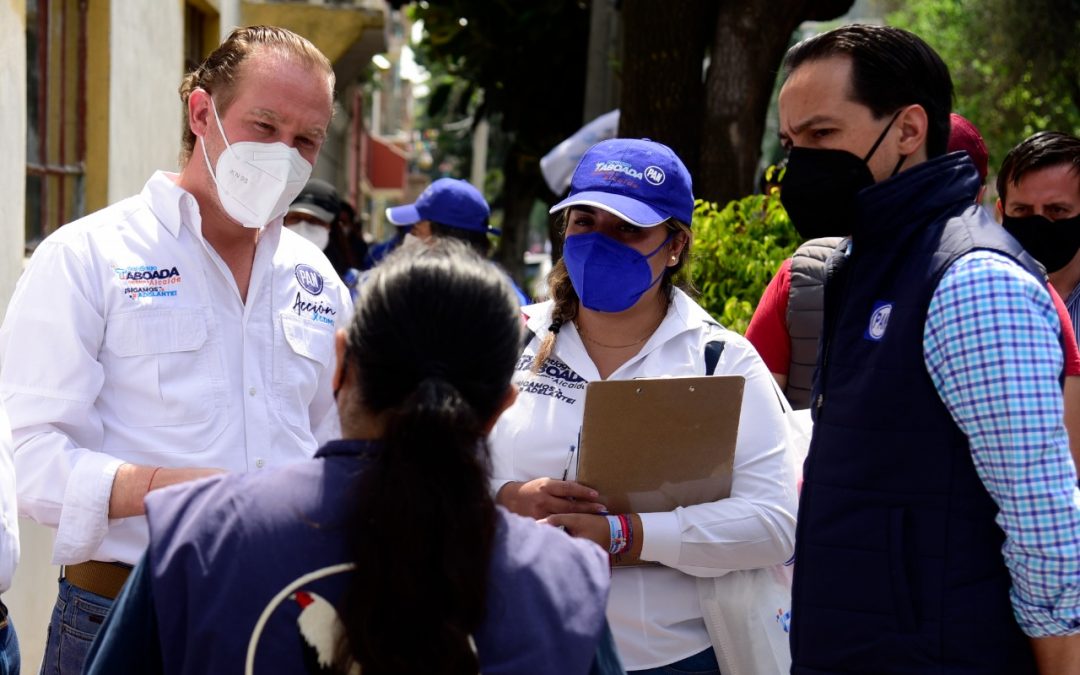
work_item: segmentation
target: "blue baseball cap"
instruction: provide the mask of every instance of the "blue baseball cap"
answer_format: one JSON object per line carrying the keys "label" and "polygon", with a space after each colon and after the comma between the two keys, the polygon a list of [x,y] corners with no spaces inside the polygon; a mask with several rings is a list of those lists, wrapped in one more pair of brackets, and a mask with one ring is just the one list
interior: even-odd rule
{"label": "blue baseball cap", "polygon": [[422,220],[432,221],[444,225],[465,230],[498,234],[498,230],[489,226],[490,209],[482,194],[467,181],[449,178],[442,178],[433,182],[425,189],[414,203],[386,209],[386,218],[396,226],[410,226]]}
{"label": "blue baseball cap", "polygon": [[646,139],[609,139],[592,146],[583,156],[572,177],[569,196],[550,209],[549,214],[571,206],[581,205],[599,208],[639,227],[653,227],[673,218],[687,225],[691,223],[694,206],[691,178],[684,164],[668,146]]}

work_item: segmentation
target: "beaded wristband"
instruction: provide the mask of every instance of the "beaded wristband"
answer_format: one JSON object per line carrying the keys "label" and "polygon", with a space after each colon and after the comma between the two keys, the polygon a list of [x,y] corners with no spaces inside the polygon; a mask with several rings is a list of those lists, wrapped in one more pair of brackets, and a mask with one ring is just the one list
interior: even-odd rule
{"label": "beaded wristband", "polygon": [[619,516],[614,516],[608,515],[607,518],[609,525],[610,534],[609,555],[618,555],[626,549],[626,542],[625,531],[623,528],[623,519]]}
{"label": "beaded wristband", "polygon": [[624,514],[619,516],[623,523],[626,542],[624,551],[630,551],[633,547],[633,526],[631,516]]}

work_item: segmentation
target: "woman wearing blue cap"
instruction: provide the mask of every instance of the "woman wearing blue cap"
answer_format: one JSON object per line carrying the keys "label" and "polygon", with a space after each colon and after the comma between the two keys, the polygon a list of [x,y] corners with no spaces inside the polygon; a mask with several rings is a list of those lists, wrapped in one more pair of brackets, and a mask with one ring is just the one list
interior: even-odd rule
{"label": "woman wearing blue cap", "polygon": [[[571,534],[593,540],[615,557],[660,564],[614,568],[607,612],[621,660],[632,673],[690,672],[759,675],[789,670],[784,614],[789,606],[771,606],[769,621],[754,621],[763,608],[753,607],[759,584],[792,554],[796,505],[794,478],[788,462],[783,402],[766,367],[746,339],[722,327],[673,282],[689,256],[694,202],[689,172],[670,148],[647,140],[614,139],[597,144],[584,155],[572,178],[570,196],[555,206],[565,226],[564,255],[549,277],[551,301],[522,308],[532,335],[513,378],[521,393],[516,403],[503,414],[491,435],[497,501],[515,512],[565,527]],[[730,498],[660,513],[608,514],[596,492],[566,477],[567,448],[576,443],[583,416],[585,381],[714,374],[744,376],[745,382]],[[713,364],[706,354],[709,343],[724,345]]]}
{"label": "woman wearing blue cap", "polygon": [[[458,239],[467,243],[480,255],[486,259],[492,246],[488,234],[499,235],[500,231],[489,224],[490,208],[480,191],[467,181],[450,178],[440,178],[427,187],[414,203],[385,209],[387,220],[396,226],[411,228],[405,239],[412,237],[426,243],[438,238],[446,237]],[[528,304],[529,300],[513,280],[506,275],[521,305]]]}

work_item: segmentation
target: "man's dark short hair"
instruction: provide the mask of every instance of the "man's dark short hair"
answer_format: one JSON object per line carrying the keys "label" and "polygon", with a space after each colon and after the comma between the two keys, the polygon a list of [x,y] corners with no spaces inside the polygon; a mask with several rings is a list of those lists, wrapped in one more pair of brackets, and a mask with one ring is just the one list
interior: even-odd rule
{"label": "man's dark short hair", "polygon": [[953,87],[948,68],[937,53],[919,37],[907,31],[893,27],[854,24],[843,26],[800,42],[789,49],[784,61],[785,78],[805,62],[837,56],[846,56],[852,60],[851,99],[869,108],[874,116],[879,119],[892,114],[904,106],[920,104],[927,113],[929,125],[926,145],[928,157],[933,158],[945,153],[950,132],[949,115],[952,107]]}
{"label": "man's dark short hair", "polygon": [[1007,188],[1010,184],[1015,186],[1028,173],[1050,167],[1066,164],[1072,166],[1072,170],[1080,179],[1080,139],[1067,133],[1052,131],[1041,131],[1029,137],[1012,148],[1004,159],[997,177],[996,185],[999,197],[1004,205],[1006,201]]}

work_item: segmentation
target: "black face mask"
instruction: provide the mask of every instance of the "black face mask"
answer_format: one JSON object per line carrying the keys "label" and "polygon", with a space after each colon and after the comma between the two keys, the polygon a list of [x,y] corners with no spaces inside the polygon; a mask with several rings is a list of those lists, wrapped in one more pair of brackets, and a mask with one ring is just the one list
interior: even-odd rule
{"label": "black face mask", "polygon": [[[902,110],[897,111],[863,159],[845,150],[794,147],[790,150],[787,167],[780,185],[780,199],[796,230],[804,239],[851,234],[854,226],[856,195],[862,190],[873,185],[875,180],[867,165]],[[893,171],[892,176],[898,172],[906,157],[902,156]]]}
{"label": "black face mask", "polygon": [[1054,273],[1065,267],[1080,249],[1080,214],[1071,218],[1052,221],[1042,216],[1035,215],[1026,217],[1004,216],[1002,225],[1024,248],[1027,252],[1044,266],[1048,273]]}

